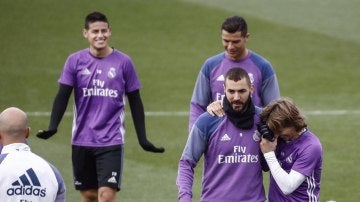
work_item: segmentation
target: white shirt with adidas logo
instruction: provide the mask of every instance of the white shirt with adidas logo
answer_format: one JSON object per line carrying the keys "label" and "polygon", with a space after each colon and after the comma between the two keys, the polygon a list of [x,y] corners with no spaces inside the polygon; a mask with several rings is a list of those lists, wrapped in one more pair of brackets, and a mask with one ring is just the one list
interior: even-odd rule
{"label": "white shirt with adidas logo", "polygon": [[3,147],[0,156],[0,202],[14,202],[12,201],[21,202],[65,202],[65,184],[59,171],[51,164],[39,156],[31,152],[30,148],[27,144],[19,143],[14,143]]}

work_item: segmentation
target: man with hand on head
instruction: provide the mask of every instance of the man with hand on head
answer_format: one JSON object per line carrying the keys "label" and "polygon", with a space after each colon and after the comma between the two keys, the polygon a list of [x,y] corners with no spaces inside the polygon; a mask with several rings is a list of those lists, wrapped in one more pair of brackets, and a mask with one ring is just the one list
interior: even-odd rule
{"label": "man with hand on head", "polygon": [[111,47],[108,43],[112,33],[107,17],[99,12],[92,12],[86,16],[83,35],[88,41],[89,47],[71,54],[66,61],[59,80],[59,89],[53,104],[50,123],[47,130],[40,130],[36,137],[46,139],[55,134],[66,109],[71,94],[73,89],[75,102],[72,136],[72,158],[75,189],[80,191],[83,201],[116,201],[116,193],[121,189],[121,177],[123,164],[125,127],[125,99],[128,98],[129,104],[139,143],[146,152],[164,153],[164,148],[154,146],[146,137],[144,109],[139,89],[141,85],[135,70],[134,64],[129,56]]}
{"label": "man with hand on head", "polygon": [[30,130],[25,112],[15,107],[11,107],[4,110],[0,115],[0,142],[3,146],[0,156],[0,202],[20,201],[43,202],[65,202],[65,193],[66,193],[64,181],[59,171],[51,164],[39,156],[31,152],[30,147],[25,142],[30,134]]}
{"label": "man with hand on head", "polygon": [[262,202],[266,200],[263,184],[262,170],[267,168],[263,167],[261,153],[259,145],[260,137],[256,129],[256,125],[259,121],[260,109],[256,107],[252,101],[251,96],[253,92],[253,86],[247,72],[240,68],[232,68],[225,74],[224,93],[225,91],[224,104],[225,117],[213,116],[206,112],[201,115],[194,124],[188,136],[188,139],[178,165],[178,174],[176,183],[178,187],[178,198],[180,202],[188,202],[192,201],[192,188],[194,177],[194,170],[202,155],[204,158],[204,164],[203,169],[201,201],[212,202],[228,202],[241,201]]}
{"label": "man with hand on head", "polygon": [[271,134],[276,138],[270,139],[262,138],[260,146],[270,170],[269,202],[307,201],[320,201],[320,182],[322,166],[322,147],[318,137],[308,129],[304,117],[293,101],[287,98],[281,98],[272,102],[264,108],[261,114],[261,119],[264,125],[259,125],[259,132],[264,136]]}

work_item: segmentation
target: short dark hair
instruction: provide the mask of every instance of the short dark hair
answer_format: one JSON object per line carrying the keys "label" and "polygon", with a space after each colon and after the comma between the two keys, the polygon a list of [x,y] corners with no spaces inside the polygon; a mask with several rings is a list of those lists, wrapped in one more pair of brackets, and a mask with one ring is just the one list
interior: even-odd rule
{"label": "short dark hair", "polygon": [[239,80],[244,79],[244,77],[246,81],[249,86],[251,85],[251,81],[249,76],[247,72],[243,69],[240,67],[235,67],[228,70],[225,76],[225,80],[228,79],[228,80],[232,80],[236,82]]}
{"label": "short dark hair", "polygon": [[238,31],[242,32],[241,33],[241,36],[245,36],[246,35],[248,31],[247,28],[247,24],[244,18],[240,16],[231,16],[227,18],[226,18],[224,22],[223,22],[221,26],[221,30],[224,30],[230,33],[234,33]]}
{"label": "short dark hair", "polygon": [[102,13],[96,11],[94,12],[93,12],[87,15],[85,19],[85,26],[84,24],[85,29],[88,29],[89,28],[89,24],[93,23],[98,21],[107,23],[109,24],[107,17]]}

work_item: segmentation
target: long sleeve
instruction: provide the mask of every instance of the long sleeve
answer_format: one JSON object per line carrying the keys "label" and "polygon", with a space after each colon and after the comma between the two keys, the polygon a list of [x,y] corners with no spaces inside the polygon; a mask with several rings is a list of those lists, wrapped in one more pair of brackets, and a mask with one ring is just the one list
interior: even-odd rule
{"label": "long sleeve", "polygon": [[185,147],[182,155],[179,161],[178,172],[176,183],[178,187],[179,192],[178,193],[178,197],[179,201],[184,202],[191,201],[192,197],[192,188],[194,177],[194,169],[198,161],[199,161],[205,150],[206,144],[206,140],[198,128],[194,126],[190,133]]}
{"label": "long sleeve", "polygon": [[195,84],[190,104],[190,108],[189,127],[189,132],[196,120],[200,115],[206,111],[206,106],[212,102],[210,85],[209,80],[206,76],[202,71],[200,71]]}
{"label": "long sleeve", "polygon": [[59,124],[66,110],[68,103],[73,87],[64,84],[60,84],[58,92],[54,100],[52,109],[50,122],[48,128],[50,130],[57,130]]}
{"label": "long sleeve", "polygon": [[271,174],[279,187],[284,194],[286,195],[290,194],[297,189],[304,180],[305,180],[306,176],[296,171],[292,170],[288,173],[283,169],[281,167],[276,157],[274,152],[269,152],[264,154],[264,156],[269,166],[271,173]]}
{"label": "long sleeve", "polygon": [[273,73],[272,75],[265,80],[264,80],[262,84],[261,95],[262,95],[261,97],[263,105],[264,106],[268,105],[270,102],[280,97],[280,92],[276,75]]}

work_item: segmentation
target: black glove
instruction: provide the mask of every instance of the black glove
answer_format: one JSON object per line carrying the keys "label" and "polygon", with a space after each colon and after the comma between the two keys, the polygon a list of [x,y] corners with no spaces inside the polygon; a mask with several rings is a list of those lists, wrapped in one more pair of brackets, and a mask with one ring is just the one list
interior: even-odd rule
{"label": "black glove", "polygon": [[162,147],[156,147],[150,142],[146,140],[146,141],[140,143],[141,147],[146,151],[157,153],[164,153],[165,151],[166,150]]}
{"label": "black glove", "polygon": [[47,139],[54,135],[57,131],[57,129],[53,130],[39,130],[37,134],[36,135],[37,137],[43,139]]}
{"label": "black glove", "polygon": [[275,139],[274,136],[273,132],[270,129],[266,124],[267,123],[261,122],[257,124],[257,126],[258,130],[262,137],[272,142]]}

